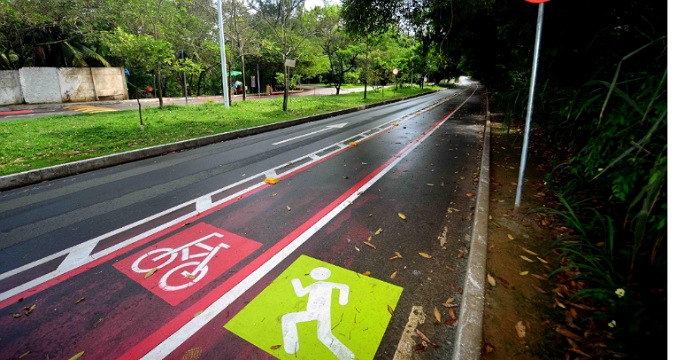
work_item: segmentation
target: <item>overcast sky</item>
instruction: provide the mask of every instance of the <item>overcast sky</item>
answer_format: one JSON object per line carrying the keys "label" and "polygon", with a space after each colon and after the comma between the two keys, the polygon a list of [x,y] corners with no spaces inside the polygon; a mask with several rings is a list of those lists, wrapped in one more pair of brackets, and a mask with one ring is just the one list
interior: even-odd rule
{"label": "overcast sky", "polygon": [[[305,3],[305,8],[309,10],[313,8],[318,5],[321,6],[323,5],[323,0],[306,0]],[[329,4],[334,4],[339,2],[339,0],[327,0]]]}

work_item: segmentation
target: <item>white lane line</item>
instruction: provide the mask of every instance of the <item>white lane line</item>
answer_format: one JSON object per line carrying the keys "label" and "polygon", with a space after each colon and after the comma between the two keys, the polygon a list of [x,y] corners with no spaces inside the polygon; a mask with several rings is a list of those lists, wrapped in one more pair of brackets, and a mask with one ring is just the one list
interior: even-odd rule
{"label": "white lane line", "polygon": [[413,355],[413,351],[416,341],[413,337],[416,333],[415,331],[418,325],[425,323],[425,315],[422,306],[413,306],[409,315],[408,321],[403,331],[394,356],[392,360],[406,360],[411,359]]}
{"label": "white lane line", "polygon": [[327,214],[253,272],[208,307],[155,347],[141,359],[159,360],[167,356],[196,333],[237,299],[289,256],[318,231],[351,204],[362,194],[392,169],[440,127],[467,101],[464,101],[435,126],[409,144],[407,149],[395,155],[390,163],[372,178]]}
{"label": "white lane line", "polygon": [[[67,255],[66,259],[61,263],[57,269],[4,292],[0,293],[0,302],[44,283],[86,264],[115,252],[176,224],[198,215],[197,207],[210,208],[243,195],[265,184],[262,182],[264,174],[276,174],[276,169],[285,166],[283,164],[274,168],[242,180],[179,205],[89,240],[1,274],[0,280],[8,278],[63,256]],[[94,254],[90,255],[85,249],[94,249],[103,240],[172,213],[190,205],[195,205],[195,210],[184,214],[174,219]],[[339,142],[323,148],[308,155],[317,157],[317,161],[330,155],[343,150],[347,146]],[[215,195],[256,179],[261,181],[246,188],[215,202],[208,203],[206,198],[210,199]],[[377,126],[378,131],[363,137],[363,140],[375,136],[388,129],[391,124],[415,116],[411,114],[391,121],[386,124]],[[305,167],[311,165],[314,161],[310,161],[287,172],[281,176],[300,171]],[[338,148],[320,156],[315,155],[328,149],[336,145]],[[434,107],[443,103],[457,95],[453,95],[433,105]],[[429,106],[426,110],[433,109]]]}
{"label": "white lane line", "polygon": [[295,140],[305,137],[309,136],[325,131],[333,129],[340,129],[344,127],[344,126],[348,124],[346,121],[345,123],[341,123],[332,125],[329,125],[322,129],[318,130],[308,133],[291,138],[287,139],[274,143],[271,144],[273,145],[278,145]]}

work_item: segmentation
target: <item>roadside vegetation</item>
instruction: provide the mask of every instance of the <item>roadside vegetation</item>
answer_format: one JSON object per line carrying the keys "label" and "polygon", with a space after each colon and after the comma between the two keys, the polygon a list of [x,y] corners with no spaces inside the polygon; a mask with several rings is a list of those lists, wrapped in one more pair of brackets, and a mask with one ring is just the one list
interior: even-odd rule
{"label": "roadside vegetation", "polygon": [[230,109],[225,109],[223,104],[211,102],[195,105],[182,106],[172,105],[162,108],[147,108],[143,110],[144,129],[140,130],[139,115],[137,110],[77,115],[52,116],[33,119],[8,121],[0,124],[0,135],[4,139],[0,151],[0,176],[95,157],[200,137],[345,109],[388,100],[396,99],[442,89],[438,87],[407,87],[397,89],[387,88],[363,100],[361,92],[327,96],[294,96],[289,99],[290,107],[288,113],[281,110],[282,99],[277,97],[266,99],[232,103]]}

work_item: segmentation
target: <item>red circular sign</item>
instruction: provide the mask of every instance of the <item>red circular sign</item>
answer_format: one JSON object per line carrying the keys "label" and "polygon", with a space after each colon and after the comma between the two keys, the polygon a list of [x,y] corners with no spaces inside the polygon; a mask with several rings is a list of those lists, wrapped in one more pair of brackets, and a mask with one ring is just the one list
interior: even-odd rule
{"label": "red circular sign", "polygon": [[394,68],[392,72],[393,72],[394,75],[397,75],[399,71],[397,68]]}

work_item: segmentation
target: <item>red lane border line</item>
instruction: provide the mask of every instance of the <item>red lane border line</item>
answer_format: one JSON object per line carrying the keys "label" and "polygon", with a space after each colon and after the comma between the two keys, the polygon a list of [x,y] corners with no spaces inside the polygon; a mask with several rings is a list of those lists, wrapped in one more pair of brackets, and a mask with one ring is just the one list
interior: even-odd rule
{"label": "red lane border line", "polygon": [[[264,184],[235,198],[226,201],[218,205],[204,211],[181,222],[170,226],[118,250],[79,267],[57,276],[40,284],[0,301],[0,309],[3,309],[15,303],[19,300],[36,294],[78,275],[90,269],[98,266],[136,248],[179,229],[187,224],[198,220],[235,203],[243,198],[254,194],[270,186],[269,184]],[[284,180],[304,171],[318,164],[343,153],[352,147],[347,146],[294,171],[285,174],[278,177],[280,180]],[[360,143],[371,140],[380,135],[393,126],[389,125],[377,133],[369,137],[356,141]]]}
{"label": "red lane border line", "polygon": [[0,112],[0,115],[13,115],[24,114],[33,113],[34,111],[35,110],[25,109],[23,110],[18,110],[6,111]]}
{"label": "red lane border line", "polygon": [[366,176],[360,181],[293,231],[233,275],[227,280],[211,291],[196,303],[184,310],[177,316],[122,355],[117,359],[126,360],[143,357],[149,352],[195,317],[197,313],[204,310],[250,275],[262,265],[286,247],[356,192],[368,182],[380,173],[393,162],[404,154],[437,128],[462,106],[467,102],[465,101],[457,107],[449,112],[439,120],[375,170]]}

